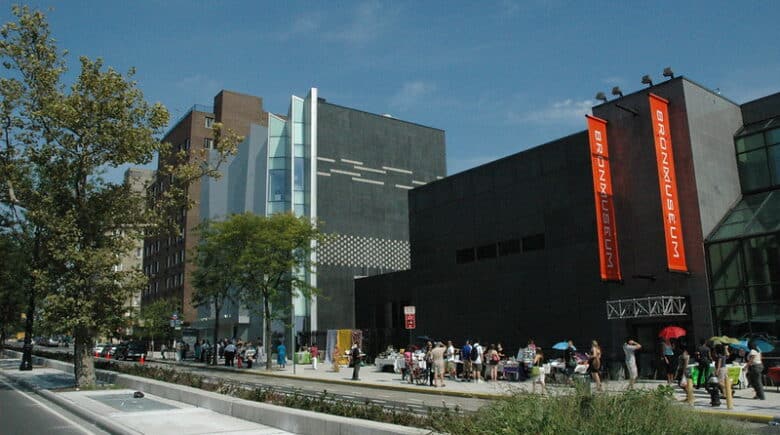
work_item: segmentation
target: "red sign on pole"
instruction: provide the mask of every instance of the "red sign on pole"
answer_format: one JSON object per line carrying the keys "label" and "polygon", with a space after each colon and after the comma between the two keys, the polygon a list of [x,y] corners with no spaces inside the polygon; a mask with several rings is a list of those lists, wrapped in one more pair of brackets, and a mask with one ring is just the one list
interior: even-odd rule
{"label": "red sign on pole", "polygon": [[415,306],[404,306],[405,324],[405,329],[411,330],[416,328],[416,320],[415,316],[416,314],[416,310]]}

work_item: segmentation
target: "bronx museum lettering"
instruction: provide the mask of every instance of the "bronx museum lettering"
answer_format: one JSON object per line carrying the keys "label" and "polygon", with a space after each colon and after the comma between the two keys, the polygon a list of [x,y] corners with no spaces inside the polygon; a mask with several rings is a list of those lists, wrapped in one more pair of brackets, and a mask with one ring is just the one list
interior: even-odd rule
{"label": "bronx museum lettering", "polygon": [[606,121],[586,114],[588,123],[595,205],[600,267],[600,275],[602,280],[618,281],[622,279],[618,250],[617,236],[610,166],[606,132]]}
{"label": "bronx museum lettering", "polygon": [[669,126],[668,107],[668,101],[651,93],[649,97],[654,136],[658,173],[666,247],[667,263],[669,270],[687,272],[680,214],[673,151]]}

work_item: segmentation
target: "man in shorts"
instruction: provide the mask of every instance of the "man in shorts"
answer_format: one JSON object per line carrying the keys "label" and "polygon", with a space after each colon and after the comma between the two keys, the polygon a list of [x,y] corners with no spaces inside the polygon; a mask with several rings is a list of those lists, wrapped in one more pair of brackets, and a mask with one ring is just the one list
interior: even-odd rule
{"label": "man in shorts", "polygon": [[454,347],[451,340],[450,342],[448,339],[445,353],[446,363],[446,372],[449,373],[450,378],[453,382],[457,379],[456,374],[456,356]]}
{"label": "man in shorts", "polygon": [[472,363],[470,359],[470,356],[472,348],[470,340],[466,340],[465,344],[461,350],[461,361],[463,361],[463,365],[462,382],[471,382],[472,367]]}

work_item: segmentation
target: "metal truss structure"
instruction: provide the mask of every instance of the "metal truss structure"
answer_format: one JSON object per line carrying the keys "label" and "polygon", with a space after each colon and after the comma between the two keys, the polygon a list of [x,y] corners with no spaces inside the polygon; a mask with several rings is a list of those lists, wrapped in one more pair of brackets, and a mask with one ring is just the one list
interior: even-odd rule
{"label": "metal truss structure", "polygon": [[679,296],[655,296],[651,297],[637,298],[606,301],[607,315],[607,319],[621,319],[674,316],[683,316],[687,315],[687,301],[685,297]]}

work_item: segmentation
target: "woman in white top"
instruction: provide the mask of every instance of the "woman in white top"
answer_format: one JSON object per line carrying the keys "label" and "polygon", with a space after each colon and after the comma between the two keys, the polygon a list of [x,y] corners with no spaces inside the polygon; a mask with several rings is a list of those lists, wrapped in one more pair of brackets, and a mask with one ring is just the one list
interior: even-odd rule
{"label": "woman in white top", "polygon": [[749,342],[750,353],[748,355],[748,360],[747,365],[748,371],[747,376],[750,383],[754,389],[756,394],[754,399],[765,400],[762,377],[763,365],[760,351],[757,348],[755,342]]}

